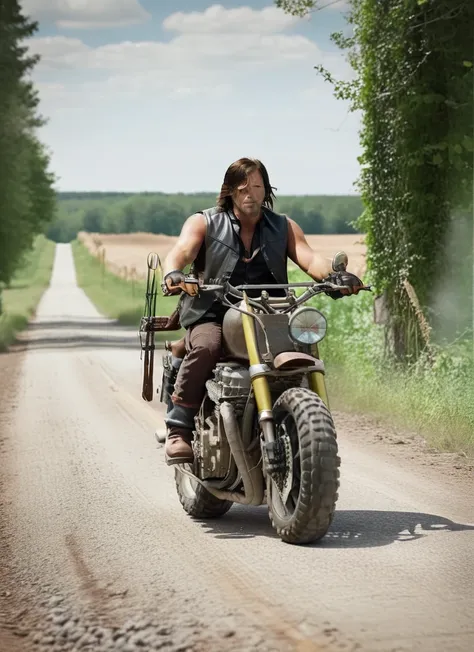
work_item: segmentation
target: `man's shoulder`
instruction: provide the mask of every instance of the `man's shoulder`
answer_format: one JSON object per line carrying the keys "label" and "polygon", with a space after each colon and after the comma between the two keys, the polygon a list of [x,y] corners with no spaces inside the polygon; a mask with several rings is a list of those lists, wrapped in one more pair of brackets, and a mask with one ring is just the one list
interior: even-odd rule
{"label": "man's shoulder", "polygon": [[206,221],[207,221],[214,216],[222,212],[217,206],[213,206],[215,207],[211,207],[203,209],[198,210],[193,213],[193,216],[199,215],[204,217]]}
{"label": "man's shoulder", "polygon": [[199,210],[194,213],[189,219],[200,225],[207,235],[211,235],[221,230],[227,220],[222,220],[223,214],[224,216],[228,213],[218,206],[214,206],[209,208]]}
{"label": "man's shoulder", "polygon": [[202,217],[207,218],[217,214],[222,211],[217,207],[209,207],[211,208],[199,209],[195,211],[190,215],[188,219],[194,219],[198,218],[198,217],[202,219]]}
{"label": "man's shoulder", "polygon": [[214,207],[211,207],[197,211],[199,212],[206,215],[213,215],[222,212],[220,208],[216,206],[212,206]]}

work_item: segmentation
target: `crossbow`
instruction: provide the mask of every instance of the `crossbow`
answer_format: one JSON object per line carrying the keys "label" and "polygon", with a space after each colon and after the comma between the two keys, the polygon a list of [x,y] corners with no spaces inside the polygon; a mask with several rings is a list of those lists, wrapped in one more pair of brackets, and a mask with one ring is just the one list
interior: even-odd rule
{"label": "crossbow", "polygon": [[140,321],[139,334],[142,354],[141,357],[142,360],[144,351],[144,370],[143,375],[142,398],[149,402],[153,400],[153,383],[155,340],[155,332],[172,331],[180,330],[179,314],[178,309],[174,310],[171,316],[156,316],[156,311],[158,287],[161,287],[163,294],[168,294],[165,286],[158,283],[156,277],[156,271],[159,270],[161,277],[163,276],[159,255],[153,252],[148,255],[147,262],[147,281],[144,314]]}

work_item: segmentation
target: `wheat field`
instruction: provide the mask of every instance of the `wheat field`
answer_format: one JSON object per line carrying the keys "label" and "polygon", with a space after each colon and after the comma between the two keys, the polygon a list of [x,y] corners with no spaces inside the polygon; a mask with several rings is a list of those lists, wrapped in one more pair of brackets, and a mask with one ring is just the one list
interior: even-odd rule
{"label": "wheat field", "polygon": [[[162,262],[176,241],[178,237],[150,233],[110,234],[79,232],[78,239],[88,250],[93,256],[102,256],[108,269],[122,278],[131,279],[145,278],[147,271],[147,257],[150,252],[158,253]],[[365,259],[366,253],[366,247],[364,243],[364,236],[359,234],[344,234],[340,235],[306,235],[309,244],[312,248],[326,258],[331,258],[337,252],[342,250],[347,253],[349,259],[348,270],[361,277],[365,273],[366,265]]]}

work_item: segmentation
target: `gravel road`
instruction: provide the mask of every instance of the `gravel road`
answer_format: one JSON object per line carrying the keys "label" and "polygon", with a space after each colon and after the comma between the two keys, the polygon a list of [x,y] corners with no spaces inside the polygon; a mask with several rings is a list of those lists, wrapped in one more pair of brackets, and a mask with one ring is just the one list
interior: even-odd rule
{"label": "gravel road", "polygon": [[270,527],[266,509],[234,506],[225,517],[214,522],[192,521],[182,510],[174,489],[173,471],[164,464],[162,447],[154,441],[154,427],[163,425],[163,413],[156,398],[150,405],[141,399],[142,365],[136,329],[121,328],[100,316],[76,283],[70,245],[58,245],[51,285],[43,297],[34,320],[13,352],[0,357],[0,648],[1,652],[118,651],[284,651],[469,652],[474,649],[474,507],[472,470],[458,476],[452,470],[416,455],[412,444],[373,443],[385,437],[382,427],[342,413],[335,413],[342,459],[340,500],[333,527],[322,543],[305,548],[282,544]]}

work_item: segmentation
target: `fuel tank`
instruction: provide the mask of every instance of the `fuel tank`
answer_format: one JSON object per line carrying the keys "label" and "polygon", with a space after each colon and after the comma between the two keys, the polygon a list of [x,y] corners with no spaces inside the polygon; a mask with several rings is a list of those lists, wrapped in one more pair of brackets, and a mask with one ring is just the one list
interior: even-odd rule
{"label": "fuel tank", "polygon": [[[225,314],[222,327],[222,331],[223,343],[226,353],[236,358],[248,361],[248,355],[246,347],[242,322],[242,314],[236,310],[230,309]],[[235,305],[245,310],[245,304],[243,301]]]}
{"label": "fuel tank", "polygon": [[[288,325],[289,319],[288,314],[259,314],[260,321],[263,323],[272,354],[275,356],[282,352],[295,351],[295,346],[289,335]],[[242,314],[235,310],[229,309],[224,316],[223,325],[223,342],[226,353],[239,359],[247,361],[248,357],[242,323]],[[261,325],[256,322],[256,337],[258,347],[261,353],[266,350],[264,336]],[[245,303],[241,302],[237,306],[245,310]]]}

